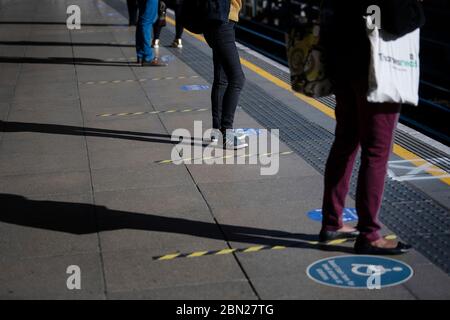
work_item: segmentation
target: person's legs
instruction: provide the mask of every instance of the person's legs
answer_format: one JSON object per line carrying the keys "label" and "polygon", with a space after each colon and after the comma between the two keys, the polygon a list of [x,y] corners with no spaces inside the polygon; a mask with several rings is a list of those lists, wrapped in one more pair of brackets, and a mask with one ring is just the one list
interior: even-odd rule
{"label": "person's legs", "polygon": [[136,25],[137,19],[137,10],[138,12],[137,0],[127,0],[127,5],[129,17],[129,25]]}
{"label": "person's legs", "polygon": [[146,61],[151,61],[154,57],[153,51],[151,47],[152,33],[152,26],[156,20],[157,16],[158,8],[158,0],[138,0],[139,11],[139,15],[138,24],[136,30],[136,43],[137,57]]}
{"label": "person's legs", "polygon": [[162,28],[159,23],[160,22],[156,22],[155,24],[154,22],[153,29],[153,36],[155,40],[159,40]]}
{"label": "person's legs", "polygon": [[322,225],[322,231],[336,231],[343,228],[342,215],[345,204],[345,200],[349,189],[349,185],[353,167],[359,147],[359,135],[357,121],[357,102],[355,93],[349,84],[341,84],[336,90],[336,110],[335,108],[336,120],[335,139],[331,148],[327,162],[324,177],[324,193],[322,211],[323,216]]}
{"label": "person's legs", "polygon": [[215,45],[216,41],[216,36],[217,32],[215,28],[211,27],[205,34],[205,38],[208,44],[212,49],[213,55],[214,77],[211,94],[212,118],[212,123],[213,129],[221,129],[222,110],[223,98],[228,85],[227,78],[222,66],[220,57],[221,53]]}
{"label": "person's legs", "polygon": [[381,228],[378,219],[379,211],[381,206],[387,169],[388,162],[393,142],[394,131],[398,121],[400,109],[400,104],[386,103],[371,103],[367,102],[364,88],[358,88],[360,98],[358,104],[361,141],[361,165],[359,170],[356,199],[356,207],[359,219],[357,228],[360,232],[359,240],[368,243],[373,242],[381,238],[379,232]]}
{"label": "person's legs", "polygon": [[182,5],[183,1],[181,0],[180,0],[175,3],[175,12],[176,28],[176,32],[175,39],[180,39],[182,38],[183,28],[181,17],[182,13]]}
{"label": "person's legs", "polygon": [[219,25],[215,34],[214,50],[220,53],[216,56],[219,60],[227,79],[228,84],[224,93],[222,102],[221,129],[224,133],[225,130],[233,128],[234,117],[240,94],[245,82],[245,77],[241,65],[240,60],[235,41],[235,36],[234,23],[230,22]]}

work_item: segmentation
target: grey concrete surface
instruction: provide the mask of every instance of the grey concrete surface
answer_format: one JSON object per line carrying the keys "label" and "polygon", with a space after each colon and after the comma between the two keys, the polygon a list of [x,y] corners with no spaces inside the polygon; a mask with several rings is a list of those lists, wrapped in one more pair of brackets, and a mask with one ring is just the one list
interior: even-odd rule
{"label": "grey concrete surface", "polygon": [[[303,159],[294,153],[280,156],[280,171],[274,175],[260,175],[261,164],[223,165],[157,163],[169,159],[176,142],[171,141],[171,131],[182,127],[193,132],[194,121],[203,120],[203,130],[210,126],[210,91],[181,91],[181,85],[209,84],[163,44],[156,54],[174,58],[166,68],[141,68],[134,63],[134,28],[129,28],[123,11],[125,1],[115,1],[121,8],[110,6],[111,1],[0,0],[0,136],[0,299],[430,299],[450,299],[450,281],[449,276],[416,251],[397,259],[410,264],[416,274],[406,283],[379,290],[353,290],[328,287],[312,281],[306,274],[306,267],[319,259],[353,253],[351,241],[321,250],[315,243],[321,223],[307,219],[306,212],[322,207],[323,177]],[[334,121],[246,68],[247,79],[291,106],[310,120],[330,130]],[[171,254],[184,254],[250,248],[260,246],[287,246],[276,250],[229,253],[161,260],[154,258]],[[82,29],[69,31],[65,24],[68,3],[80,5],[83,13]],[[68,290],[66,268],[77,264],[82,270],[82,290]],[[235,127],[261,128],[260,124],[242,109],[237,109]],[[186,39],[210,55],[209,48],[186,33]],[[206,111],[164,112],[205,107]],[[448,191],[432,190],[436,193],[448,198]],[[130,112],[147,112],[139,115],[117,115]],[[173,32],[173,26],[169,24],[162,32]],[[442,234],[438,241],[448,241],[448,234]],[[281,142],[280,152],[291,150]],[[354,207],[354,201],[349,198],[346,205]],[[382,234],[393,234],[385,227]]]}

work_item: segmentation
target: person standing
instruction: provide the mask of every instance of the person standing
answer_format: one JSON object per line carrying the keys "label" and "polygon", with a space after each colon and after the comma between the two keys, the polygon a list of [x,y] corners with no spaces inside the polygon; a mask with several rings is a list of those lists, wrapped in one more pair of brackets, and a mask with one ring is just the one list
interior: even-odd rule
{"label": "person standing", "polygon": [[176,28],[175,38],[171,46],[175,48],[181,48],[183,47],[182,42],[182,36],[184,28],[183,28],[181,16],[182,16],[182,12],[183,0],[175,0],[174,7],[176,25],[175,30]]}
{"label": "person standing", "polygon": [[[335,86],[336,106],[336,121],[335,138],[326,165],[324,178],[323,215],[322,228],[319,235],[320,241],[324,242],[337,239],[356,238],[355,251],[360,254],[401,254],[407,252],[410,246],[395,240],[387,240],[380,236],[379,212],[382,200],[389,156],[392,148],[394,132],[399,118],[400,103],[371,103],[367,102],[368,78],[368,68],[370,61],[370,44],[367,37],[364,17],[367,7],[375,1],[359,0],[343,5],[340,0],[327,1],[333,14],[333,24],[322,37],[331,77]],[[343,224],[342,216],[354,163],[359,150],[361,150],[361,165],[359,169],[356,194],[356,208],[358,216],[357,229]]]}
{"label": "person standing", "polygon": [[223,147],[229,149],[241,149],[247,146],[233,131],[233,125],[236,108],[238,103],[241,91],[244,87],[245,79],[235,41],[235,26],[238,21],[239,12],[242,5],[242,0],[218,0],[222,1],[219,7],[223,9],[229,7],[228,17],[228,21],[209,20],[204,33],[205,40],[212,49],[213,54],[214,78],[211,95],[212,111],[212,120],[213,132],[211,136],[211,141],[217,144],[220,134],[223,138]]}
{"label": "person standing", "polygon": [[158,16],[158,0],[138,0],[138,4],[139,14],[138,23],[136,29],[136,43],[137,61],[143,66],[165,66],[167,65],[158,59],[155,55],[151,47],[152,39],[152,27],[156,20]]}

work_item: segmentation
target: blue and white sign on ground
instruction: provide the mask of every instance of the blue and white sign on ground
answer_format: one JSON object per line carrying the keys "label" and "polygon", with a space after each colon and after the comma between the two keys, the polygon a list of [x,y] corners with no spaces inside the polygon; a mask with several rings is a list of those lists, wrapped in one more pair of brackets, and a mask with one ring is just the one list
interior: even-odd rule
{"label": "blue and white sign on ground", "polygon": [[260,134],[260,129],[256,128],[235,128],[237,129],[233,129],[236,134],[238,137],[242,137],[244,138],[249,136],[258,135]]}
{"label": "blue and white sign on ground", "polygon": [[209,86],[207,85],[184,85],[180,87],[181,90],[186,91],[195,91],[208,90],[209,88]]}
{"label": "blue and white sign on ground", "polygon": [[394,286],[405,282],[413,276],[413,271],[411,267],[403,262],[389,258],[364,255],[352,255],[348,256],[337,256],[324,259],[315,262],[308,267],[306,273],[313,280],[324,285],[343,288],[364,289],[380,289],[384,287]]}
{"label": "blue and white sign on ground", "polygon": [[175,57],[172,55],[165,55],[160,58],[162,62],[163,61],[165,63],[167,63],[175,60]]}
{"label": "blue and white sign on ground", "polygon": [[[358,220],[358,217],[355,208],[344,208],[343,213],[343,222],[349,222]],[[311,211],[307,212],[308,217],[313,220],[318,221],[322,221],[322,209],[316,209]]]}

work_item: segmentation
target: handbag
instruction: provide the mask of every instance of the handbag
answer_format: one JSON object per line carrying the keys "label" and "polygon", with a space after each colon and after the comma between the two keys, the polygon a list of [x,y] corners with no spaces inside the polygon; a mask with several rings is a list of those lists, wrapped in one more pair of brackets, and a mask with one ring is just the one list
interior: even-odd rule
{"label": "handbag", "polygon": [[333,93],[333,88],[332,83],[327,75],[326,68],[326,64],[324,60],[324,49],[321,45],[320,40],[321,18],[321,9],[315,15],[312,9],[305,6],[299,16],[290,20],[295,21],[288,31],[287,40],[287,50],[288,64],[290,71],[291,84],[292,90],[311,97],[319,97],[329,95]]}
{"label": "handbag", "polygon": [[166,26],[166,23],[167,7],[164,1],[159,1],[158,22],[157,20],[157,22],[160,27],[162,27]]}
{"label": "handbag", "polygon": [[418,105],[419,96],[418,92],[419,88],[420,70],[419,52],[420,48],[420,29],[418,28],[411,32],[401,37],[394,36],[383,29],[380,30],[375,24],[374,26],[371,17],[366,17],[367,27],[371,50],[369,73],[369,87],[367,97],[368,102],[383,103],[383,102],[404,103],[414,105]]}

